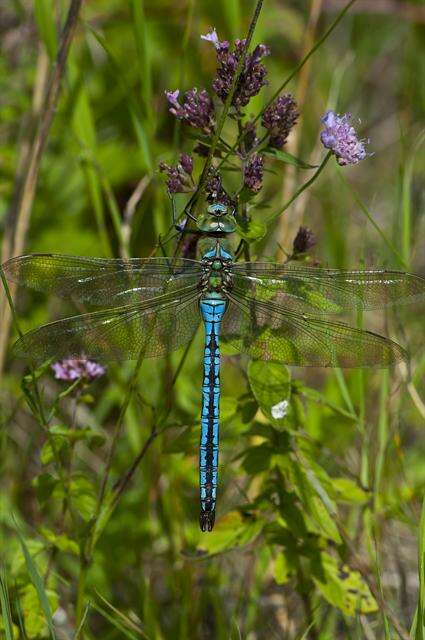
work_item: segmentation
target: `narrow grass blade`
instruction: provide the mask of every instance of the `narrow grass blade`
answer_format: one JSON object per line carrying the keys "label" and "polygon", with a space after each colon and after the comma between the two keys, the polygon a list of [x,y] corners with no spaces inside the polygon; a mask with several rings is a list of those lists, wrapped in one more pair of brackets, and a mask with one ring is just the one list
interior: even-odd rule
{"label": "narrow grass blade", "polygon": [[419,545],[418,562],[419,584],[418,602],[414,620],[412,625],[411,636],[415,640],[425,640],[425,499],[424,499],[422,508],[419,532]]}
{"label": "narrow grass blade", "polygon": [[9,596],[7,584],[6,573],[4,569],[0,573],[0,600],[2,616],[2,620],[5,634],[5,640],[13,640],[13,624],[11,612]]}
{"label": "narrow grass blade", "polygon": [[155,119],[155,114],[153,108],[154,102],[152,98],[152,70],[151,59],[149,51],[149,46],[150,32],[147,21],[144,8],[144,0],[129,0],[132,11],[133,20],[132,23],[136,45],[137,55],[136,61],[138,66],[141,84],[141,98],[143,102],[147,118],[147,122],[153,123]]}
{"label": "narrow grass blade", "polygon": [[56,640],[56,636],[54,626],[51,610],[47,595],[44,588],[43,581],[21,534],[17,527],[16,530],[22,549],[27,567],[31,581],[36,591],[45,616],[52,640]]}
{"label": "narrow grass blade", "polygon": [[53,0],[34,0],[34,12],[35,20],[40,37],[45,47],[50,60],[53,61],[57,53],[58,41],[55,22],[55,6]]}
{"label": "narrow grass blade", "polygon": [[128,629],[105,610],[97,604],[93,602],[93,608],[114,627],[120,632],[120,637],[125,637],[131,640],[139,640],[140,634],[137,636],[130,631]]}
{"label": "narrow grass blade", "polygon": [[149,638],[143,630],[132,620],[122,612],[115,607],[105,598],[98,592],[96,592],[98,596],[107,607],[118,616],[127,627],[135,632],[147,640],[149,640]]}
{"label": "narrow grass blade", "polygon": [[412,225],[412,206],[411,189],[414,165],[417,151],[423,143],[425,139],[425,130],[421,134],[417,139],[411,154],[403,165],[402,186],[402,209],[401,213],[402,231],[402,253],[405,263],[409,265],[411,257]]}
{"label": "narrow grass blade", "polygon": [[90,608],[90,601],[86,606],[83,614],[81,620],[80,624],[79,624],[74,636],[74,640],[78,640],[81,636],[81,631],[83,630]]}

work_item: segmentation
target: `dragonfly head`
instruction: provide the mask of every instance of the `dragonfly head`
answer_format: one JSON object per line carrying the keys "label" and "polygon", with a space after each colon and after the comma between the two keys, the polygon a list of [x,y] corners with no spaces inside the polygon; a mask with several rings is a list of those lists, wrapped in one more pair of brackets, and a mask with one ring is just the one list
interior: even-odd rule
{"label": "dragonfly head", "polygon": [[233,210],[222,203],[214,203],[209,206],[206,213],[199,217],[197,221],[197,226],[199,230],[208,233],[213,233],[226,234],[234,232],[236,229],[236,224]]}

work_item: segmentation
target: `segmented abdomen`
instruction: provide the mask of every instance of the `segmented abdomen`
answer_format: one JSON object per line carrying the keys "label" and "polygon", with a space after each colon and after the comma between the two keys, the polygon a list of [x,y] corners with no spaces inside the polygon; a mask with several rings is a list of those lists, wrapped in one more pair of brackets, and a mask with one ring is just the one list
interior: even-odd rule
{"label": "segmented abdomen", "polygon": [[201,529],[211,531],[214,525],[218,475],[219,418],[220,388],[220,360],[219,341],[221,322],[227,304],[225,300],[206,298],[199,303],[205,329],[204,368],[202,396],[201,432],[199,461],[200,483],[200,500],[201,504],[200,523]]}

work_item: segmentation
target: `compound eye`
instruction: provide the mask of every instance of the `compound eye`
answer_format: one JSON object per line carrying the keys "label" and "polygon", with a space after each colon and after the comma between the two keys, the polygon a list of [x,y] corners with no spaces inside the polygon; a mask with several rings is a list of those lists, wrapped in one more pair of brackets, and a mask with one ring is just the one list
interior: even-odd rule
{"label": "compound eye", "polygon": [[227,213],[227,206],[222,203],[214,203],[208,207],[207,211],[213,215],[217,217],[221,217]]}

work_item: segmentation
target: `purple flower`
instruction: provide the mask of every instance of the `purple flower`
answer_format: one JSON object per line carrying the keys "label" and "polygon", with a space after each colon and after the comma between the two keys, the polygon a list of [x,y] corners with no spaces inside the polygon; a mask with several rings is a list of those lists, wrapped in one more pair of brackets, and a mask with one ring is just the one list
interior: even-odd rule
{"label": "purple flower", "polygon": [[281,149],[287,140],[289,134],[296,122],[299,115],[296,102],[290,93],[278,97],[264,112],[262,119],[262,124],[269,132],[270,137],[269,142],[270,146],[279,149]]}
{"label": "purple flower", "polygon": [[[262,44],[258,44],[252,53],[247,54],[244,65],[241,72],[232,101],[232,105],[238,110],[242,107],[247,105],[250,99],[254,96],[258,94],[261,89],[267,82],[266,78],[267,70],[261,62],[262,58],[270,54],[270,49]],[[233,79],[245,46],[245,40],[236,40],[234,44],[234,49],[230,51],[230,44],[226,41],[219,41],[216,32],[215,35],[208,34],[213,40],[216,50],[216,55],[218,64],[217,75],[213,82],[213,88],[218,97],[224,102],[229,94]]]}
{"label": "purple flower", "polygon": [[180,163],[183,169],[187,174],[191,175],[193,170],[193,160],[191,156],[187,154],[181,154],[180,157]]}
{"label": "purple flower", "polygon": [[263,170],[264,162],[263,157],[255,153],[249,158],[247,163],[244,168],[244,182],[245,186],[253,192],[257,193],[261,190],[262,186],[263,176]]}
{"label": "purple flower", "polygon": [[212,42],[217,49],[219,47],[221,43],[220,44],[217,33],[215,28],[213,28],[213,30],[209,33],[200,36],[201,39],[207,41]]}
{"label": "purple flower", "polygon": [[52,364],[52,369],[54,372],[56,379],[69,381],[73,381],[81,378],[87,381],[92,381],[95,379],[104,375],[106,370],[103,366],[94,361],[88,360],[84,358],[67,358]]}
{"label": "purple flower", "polygon": [[294,239],[293,244],[293,252],[294,256],[305,253],[310,249],[316,244],[317,240],[314,234],[311,230],[306,227],[301,226],[298,231]]}
{"label": "purple flower", "polygon": [[218,202],[234,207],[235,203],[225,190],[222,184],[222,179],[220,174],[215,168],[210,168],[208,178],[206,183],[205,190],[207,197],[207,201],[214,203]]}
{"label": "purple flower", "polygon": [[336,157],[339,165],[355,164],[364,159],[369,154],[366,152],[365,145],[366,140],[360,140],[354,128],[350,123],[351,114],[345,114],[341,116],[330,110],[324,114],[321,120],[325,127],[320,136],[323,146],[332,151]]}
{"label": "purple flower", "polygon": [[164,162],[160,162],[159,167],[160,171],[168,176],[166,182],[168,191],[170,194],[181,193],[185,193],[193,191],[193,185],[194,185],[192,177],[193,165],[193,160],[191,156],[187,154],[181,154],[177,165],[171,166]]}
{"label": "purple flower", "polygon": [[175,117],[184,121],[191,126],[202,130],[209,134],[213,131],[215,122],[215,113],[213,101],[206,90],[198,91],[198,88],[193,88],[184,94],[182,106],[178,100],[180,94],[179,89],[173,92],[169,91],[164,92],[171,106],[169,110]]}

